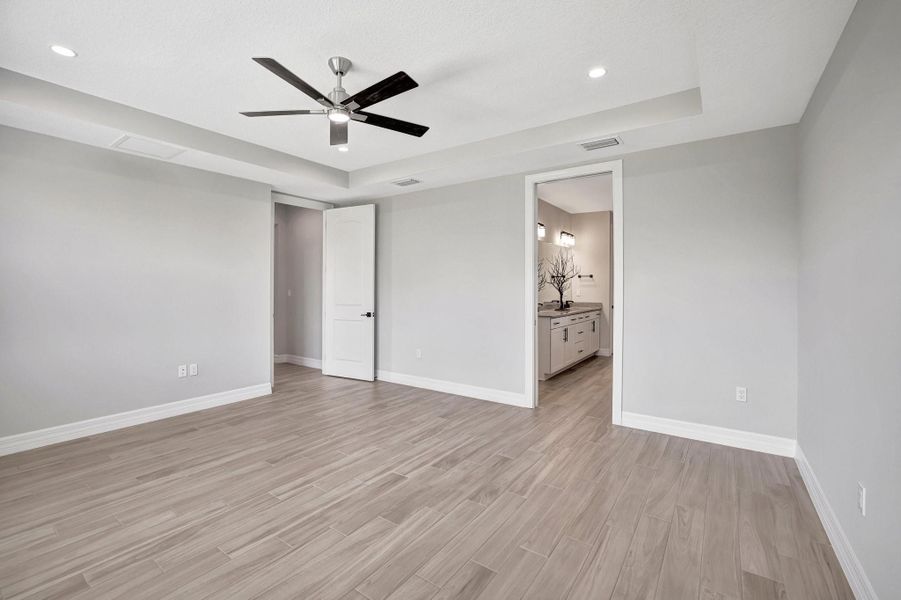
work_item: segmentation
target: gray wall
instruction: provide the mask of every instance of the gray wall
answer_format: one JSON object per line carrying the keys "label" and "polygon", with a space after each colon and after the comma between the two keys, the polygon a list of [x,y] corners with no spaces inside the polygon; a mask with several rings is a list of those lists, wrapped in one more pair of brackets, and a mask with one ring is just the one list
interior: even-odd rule
{"label": "gray wall", "polygon": [[[270,278],[270,191],[268,186],[7,128],[0,128],[0,423],[0,435],[9,435],[262,383],[269,382]],[[177,379],[177,364],[199,363],[200,376]]]}
{"label": "gray wall", "polygon": [[579,213],[572,216],[573,233],[576,237],[576,244],[574,248],[575,263],[580,269],[583,275],[593,274],[592,278],[584,277],[573,281],[573,290],[576,302],[602,303],[600,341],[601,350],[612,350],[610,331],[611,280],[610,275],[613,260],[611,240],[612,228],[612,211],[599,211],[597,212]]}
{"label": "gray wall", "polygon": [[[797,395],[797,267],[796,128],[792,126],[721,138],[628,155],[624,160],[624,411],[628,411],[791,438],[795,439]],[[735,402],[735,386],[748,387],[748,403]]]}
{"label": "gray wall", "polygon": [[[524,222],[523,177],[507,176],[377,200],[377,369],[515,392],[523,392],[523,352]],[[416,359],[415,349],[422,349],[422,359]]]}
{"label": "gray wall", "polygon": [[[855,9],[801,123],[801,217],[799,443],[866,572],[881,598],[901,598],[901,567],[897,548],[901,535],[901,291],[901,37],[901,2],[861,0]],[[859,516],[856,505],[858,481],[868,487],[867,517]]]}
{"label": "gray wall", "polygon": [[276,354],[286,354],[321,360],[322,305],[322,211],[282,204],[275,204],[275,306],[274,337]]}
{"label": "gray wall", "polygon": [[561,231],[567,231],[572,232],[573,224],[571,214],[539,198],[537,202],[537,221],[544,224],[546,228],[546,234],[542,242],[557,245]]}
{"label": "gray wall", "polygon": [[[537,220],[545,225],[547,234],[543,240],[539,240],[538,255],[546,260],[553,258],[562,249],[558,244],[560,231],[568,231],[576,236],[576,245],[572,251],[577,265],[583,273],[593,273],[596,277],[592,280],[574,280],[565,294],[565,299],[581,302],[601,302],[608,308],[610,303],[610,268],[612,260],[610,240],[611,230],[611,211],[571,214],[539,198],[537,205]],[[552,286],[548,285],[539,293],[538,302],[547,302],[559,300],[559,294]],[[609,335],[609,327],[606,327],[607,314],[603,318],[607,332],[601,335],[601,348],[610,348]]]}
{"label": "gray wall", "polygon": [[593,278],[582,277],[574,282],[574,293],[576,302],[601,302],[608,307],[609,297],[609,273],[612,261],[610,238],[612,211],[600,211],[598,212],[580,213],[573,215],[573,232],[576,237],[576,244],[573,250],[576,264],[584,275],[593,274]]}
{"label": "gray wall", "polygon": [[[792,126],[628,155],[624,159],[625,233],[625,289],[624,410],[793,438],[796,430],[797,366],[797,265],[796,130]],[[524,370],[523,341],[524,175],[491,179],[377,200],[378,369],[522,393]],[[735,402],[735,385],[748,386],[749,403]],[[415,348],[422,348],[423,359],[415,359]]]}
{"label": "gray wall", "polygon": [[[538,246],[537,251],[539,259],[547,263],[551,261],[561,252],[566,252],[571,254],[571,250],[565,248],[558,245],[561,231],[573,232],[573,215],[539,198],[536,205],[537,221],[545,225],[546,235],[542,240],[538,240]],[[538,294],[539,303],[559,302],[559,293],[554,287],[548,284]],[[564,294],[564,300],[575,300],[572,282]]]}

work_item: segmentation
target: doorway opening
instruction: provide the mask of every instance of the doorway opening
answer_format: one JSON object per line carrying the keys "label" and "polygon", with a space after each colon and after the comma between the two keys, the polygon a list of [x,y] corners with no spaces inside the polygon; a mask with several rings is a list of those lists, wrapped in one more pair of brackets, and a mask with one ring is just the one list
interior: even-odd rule
{"label": "doorway opening", "polygon": [[527,342],[526,395],[536,408],[543,399],[556,402],[563,398],[573,402],[601,400],[598,411],[610,411],[610,420],[615,424],[621,423],[622,401],[622,188],[621,161],[613,161],[529,176],[526,181]]}
{"label": "doorway opening", "polygon": [[321,370],[322,346],[323,218],[323,212],[332,205],[273,192],[272,282],[272,381],[274,386],[276,364],[293,365]]}

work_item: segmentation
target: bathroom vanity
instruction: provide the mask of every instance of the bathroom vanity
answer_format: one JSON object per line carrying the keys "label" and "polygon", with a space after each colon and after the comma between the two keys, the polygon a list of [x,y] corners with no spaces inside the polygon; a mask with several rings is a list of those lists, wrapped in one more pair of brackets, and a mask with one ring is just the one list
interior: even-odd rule
{"label": "bathroom vanity", "polygon": [[600,350],[600,321],[602,306],[598,304],[587,306],[574,306],[564,311],[551,309],[538,311],[539,380],[545,380],[589,357],[594,355]]}

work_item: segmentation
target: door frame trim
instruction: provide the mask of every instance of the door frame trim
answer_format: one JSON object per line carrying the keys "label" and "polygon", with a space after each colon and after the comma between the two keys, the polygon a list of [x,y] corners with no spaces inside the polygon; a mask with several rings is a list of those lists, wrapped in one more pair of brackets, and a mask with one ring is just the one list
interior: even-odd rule
{"label": "door frame trim", "polygon": [[536,233],[537,213],[537,184],[579,177],[611,173],[612,179],[614,245],[613,260],[614,275],[613,292],[613,327],[612,422],[617,425],[622,424],[623,322],[624,309],[623,260],[623,185],[622,159],[617,159],[527,175],[525,179],[525,301],[525,372],[524,393],[527,403],[533,408],[538,406],[537,323],[537,237]]}

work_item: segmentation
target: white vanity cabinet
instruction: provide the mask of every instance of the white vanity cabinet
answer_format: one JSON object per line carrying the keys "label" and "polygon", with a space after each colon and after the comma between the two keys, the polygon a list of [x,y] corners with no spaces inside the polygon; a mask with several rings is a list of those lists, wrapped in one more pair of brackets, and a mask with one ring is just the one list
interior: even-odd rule
{"label": "white vanity cabinet", "polygon": [[577,363],[595,354],[600,348],[600,310],[591,310],[582,312],[547,316],[539,316],[538,329],[539,361],[539,379],[544,380]]}

